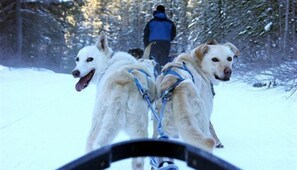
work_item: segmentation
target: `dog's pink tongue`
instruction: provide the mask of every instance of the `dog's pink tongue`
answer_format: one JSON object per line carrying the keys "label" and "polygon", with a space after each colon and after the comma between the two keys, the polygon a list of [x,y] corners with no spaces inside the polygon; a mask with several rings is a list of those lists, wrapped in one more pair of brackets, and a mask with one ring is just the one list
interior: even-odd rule
{"label": "dog's pink tongue", "polygon": [[85,84],[86,82],[84,78],[81,78],[75,86],[76,90],[79,92],[85,88]]}

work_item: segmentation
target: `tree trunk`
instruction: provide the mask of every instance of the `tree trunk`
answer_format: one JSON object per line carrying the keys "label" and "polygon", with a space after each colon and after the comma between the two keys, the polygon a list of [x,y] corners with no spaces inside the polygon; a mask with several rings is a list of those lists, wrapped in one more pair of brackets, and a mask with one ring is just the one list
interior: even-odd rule
{"label": "tree trunk", "polygon": [[21,59],[22,51],[22,44],[23,38],[22,40],[23,36],[22,29],[22,24],[21,7],[21,3],[20,1],[22,0],[16,0],[16,29],[17,27],[16,31],[17,43],[16,41],[17,47],[17,55],[19,60]]}
{"label": "tree trunk", "polygon": [[218,0],[218,12],[217,17],[218,15],[218,21],[219,25],[218,26],[218,30],[220,30],[219,34],[220,36],[219,40],[224,39],[225,37],[224,26],[223,21],[224,23],[224,17],[223,19],[224,15],[224,11],[225,12],[223,7],[223,3],[222,0]]}
{"label": "tree trunk", "polygon": [[286,0],[286,4],[285,11],[286,9],[285,16],[285,23],[284,38],[284,49],[283,49],[285,53],[287,50],[287,46],[288,42],[286,41],[288,41],[289,27],[289,7],[290,5],[289,0]]}
{"label": "tree trunk", "polygon": [[278,5],[279,9],[278,7],[278,13],[279,13],[278,17],[279,21],[278,19],[279,23],[279,36],[283,35],[282,34],[282,24],[283,26],[282,21],[282,12],[283,14],[282,9],[282,0],[278,0]]}
{"label": "tree trunk", "polygon": [[[296,17],[295,19],[296,15],[295,16],[296,8],[296,3],[294,3],[294,0],[292,0],[292,16],[293,20],[292,25],[292,37],[293,51],[297,50],[296,34]],[[297,55],[293,56],[296,57],[297,57]]]}

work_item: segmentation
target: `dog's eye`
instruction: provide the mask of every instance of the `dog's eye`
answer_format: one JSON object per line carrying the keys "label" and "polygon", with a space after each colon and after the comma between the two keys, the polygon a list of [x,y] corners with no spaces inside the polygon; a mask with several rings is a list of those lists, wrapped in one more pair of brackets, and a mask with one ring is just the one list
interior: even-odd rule
{"label": "dog's eye", "polygon": [[77,58],[76,56],[75,61],[78,62],[79,60],[78,56]]}
{"label": "dog's eye", "polygon": [[90,62],[94,60],[94,58],[90,57],[87,59],[87,62]]}
{"label": "dog's eye", "polygon": [[232,57],[228,57],[227,59],[228,61],[232,61]]}
{"label": "dog's eye", "polygon": [[219,59],[215,57],[211,59],[213,60],[211,61],[215,62],[219,62]]}

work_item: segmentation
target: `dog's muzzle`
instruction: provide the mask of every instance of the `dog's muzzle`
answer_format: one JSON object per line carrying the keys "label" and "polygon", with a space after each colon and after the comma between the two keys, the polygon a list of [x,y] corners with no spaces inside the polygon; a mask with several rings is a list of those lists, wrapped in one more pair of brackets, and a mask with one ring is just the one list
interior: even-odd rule
{"label": "dog's muzzle", "polygon": [[77,91],[80,91],[87,87],[92,79],[95,73],[95,69],[92,70],[86,75],[82,77],[82,76],[79,70],[74,70],[72,73],[73,77],[76,78],[80,78],[80,79],[77,83],[75,87]]}
{"label": "dog's muzzle", "polygon": [[215,74],[214,77],[215,75],[215,79],[222,81],[229,81],[232,73],[232,69],[228,67],[227,66],[224,70],[224,77],[220,77]]}

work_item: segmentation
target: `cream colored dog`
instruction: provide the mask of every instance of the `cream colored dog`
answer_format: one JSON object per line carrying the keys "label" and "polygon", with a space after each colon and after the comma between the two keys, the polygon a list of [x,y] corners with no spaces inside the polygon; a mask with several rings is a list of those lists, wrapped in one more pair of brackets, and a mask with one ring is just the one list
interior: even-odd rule
{"label": "cream colored dog", "polygon": [[[210,118],[213,106],[213,93],[212,84],[216,84],[220,81],[227,81],[231,78],[233,58],[239,55],[238,49],[232,43],[221,44],[211,43],[209,44],[202,44],[188,53],[184,53],[178,56],[173,62],[166,64],[162,70],[163,73],[157,78],[156,83],[158,96],[168,98],[165,106],[162,126],[166,134],[170,137],[176,137],[180,136],[184,142],[198,147],[212,153],[215,143],[210,131]],[[163,106],[161,97],[157,102],[157,108],[159,112],[161,111]],[[180,83],[175,82],[180,81]]]}
{"label": "cream colored dog", "polygon": [[[129,54],[124,52],[113,52],[108,45],[107,38],[102,31],[96,44],[96,45],[84,47],[84,48],[80,50],[76,58],[76,66],[72,73],[75,78],[81,78],[76,85],[76,90],[80,91],[87,87],[90,82],[96,83],[97,89],[97,94],[89,136],[87,142],[87,152],[90,152],[100,147],[110,144],[114,139],[120,130],[124,130],[131,139],[142,138],[148,138],[148,105],[139,91],[135,83],[135,78],[139,81],[143,88],[143,90],[147,90],[151,97],[151,99],[155,99],[155,81],[154,72],[155,62],[150,60],[145,59],[137,60]],[[134,158],[132,162],[132,168],[135,170],[142,170],[144,162],[143,158]]]}

